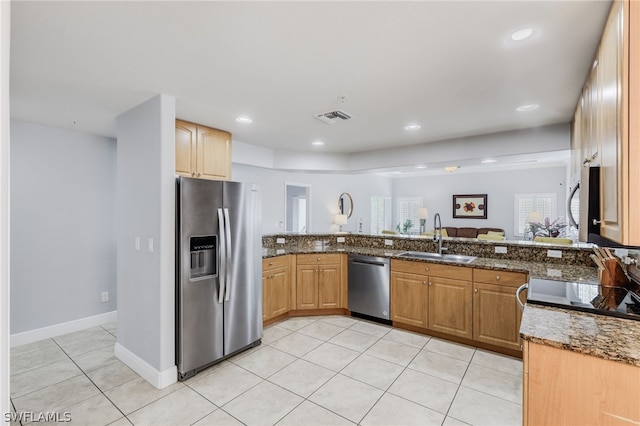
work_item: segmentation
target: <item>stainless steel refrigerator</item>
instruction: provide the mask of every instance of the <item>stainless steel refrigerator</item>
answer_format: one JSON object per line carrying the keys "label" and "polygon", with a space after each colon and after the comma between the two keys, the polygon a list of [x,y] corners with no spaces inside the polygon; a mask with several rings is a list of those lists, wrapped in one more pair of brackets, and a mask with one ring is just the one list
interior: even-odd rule
{"label": "stainless steel refrigerator", "polygon": [[179,177],[177,181],[176,296],[176,358],[179,381],[194,375],[199,371],[236,353],[260,344],[262,336],[262,290],[261,195],[259,185]]}

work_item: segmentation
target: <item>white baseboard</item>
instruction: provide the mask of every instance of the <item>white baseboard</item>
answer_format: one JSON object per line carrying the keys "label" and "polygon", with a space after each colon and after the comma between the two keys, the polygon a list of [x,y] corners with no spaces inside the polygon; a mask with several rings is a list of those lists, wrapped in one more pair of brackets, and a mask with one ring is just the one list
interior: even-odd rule
{"label": "white baseboard", "polygon": [[112,311],[106,313],[45,327],[37,329],[10,335],[10,347],[18,346],[58,336],[117,321],[117,311]]}
{"label": "white baseboard", "polygon": [[177,366],[173,366],[165,370],[161,371],[157,370],[142,359],[118,343],[116,343],[114,351],[117,358],[119,359],[157,389],[162,389],[176,382],[177,382]]}

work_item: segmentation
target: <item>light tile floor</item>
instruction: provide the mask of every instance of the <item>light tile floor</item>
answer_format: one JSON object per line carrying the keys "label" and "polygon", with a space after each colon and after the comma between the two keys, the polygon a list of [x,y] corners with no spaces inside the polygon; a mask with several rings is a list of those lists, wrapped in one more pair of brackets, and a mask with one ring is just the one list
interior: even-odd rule
{"label": "light tile floor", "polygon": [[517,359],[353,318],[340,316],[290,318],[264,329],[263,344],[203,371],[188,380],[158,391],[114,357],[115,323],[29,344],[11,349],[11,402],[16,412],[70,412],[72,424],[85,425],[353,425],[521,425],[522,362]]}

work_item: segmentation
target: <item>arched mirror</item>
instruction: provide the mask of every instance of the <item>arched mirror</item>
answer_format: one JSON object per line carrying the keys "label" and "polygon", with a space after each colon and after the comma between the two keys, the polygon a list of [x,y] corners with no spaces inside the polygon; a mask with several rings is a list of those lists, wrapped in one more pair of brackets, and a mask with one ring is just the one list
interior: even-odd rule
{"label": "arched mirror", "polygon": [[346,215],[348,220],[350,218],[353,212],[353,201],[351,195],[345,192],[339,196],[338,202],[338,206],[339,214]]}
{"label": "arched mirror", "polygon": [[285,182],[285,231],[292,233],[310,233],[310,185]]}
{"label": "arched mirror", "polygon": [[568,217],[570,225],[576,229],[580,228],[579,227],[580,203],[579,194],[580,196],[579,187],[580,185],[579,182],[571,192],[568,201],[567,205]]}

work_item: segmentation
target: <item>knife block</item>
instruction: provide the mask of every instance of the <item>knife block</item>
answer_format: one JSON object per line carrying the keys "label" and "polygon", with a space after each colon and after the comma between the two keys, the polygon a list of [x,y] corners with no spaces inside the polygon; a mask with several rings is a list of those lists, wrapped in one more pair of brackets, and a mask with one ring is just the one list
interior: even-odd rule
{"label": "knife block", "polygon": [[619,262],[615,259],[605,259],[604,262],[605,268],[602,272],[600,279],[600,285],[613,287],[615,286],[620,287],[630,288],[630,281]]}

